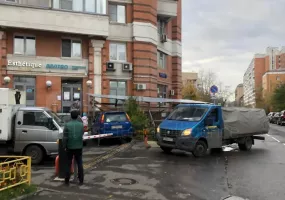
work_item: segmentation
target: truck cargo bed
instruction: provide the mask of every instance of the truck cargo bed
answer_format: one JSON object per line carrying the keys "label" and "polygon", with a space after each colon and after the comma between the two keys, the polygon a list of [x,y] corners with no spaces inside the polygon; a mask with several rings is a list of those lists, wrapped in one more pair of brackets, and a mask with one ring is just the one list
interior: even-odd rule
{"label": "truck cargo bed", "polygon": [[223,139],[232,139],[250,136],[258,135],[267,134],[269,130],[269,121],[264,110],[263,109],[259,109],[241,108],[230,107],[228,108],[222,108],[223,117],[224,125],[224,130]]}

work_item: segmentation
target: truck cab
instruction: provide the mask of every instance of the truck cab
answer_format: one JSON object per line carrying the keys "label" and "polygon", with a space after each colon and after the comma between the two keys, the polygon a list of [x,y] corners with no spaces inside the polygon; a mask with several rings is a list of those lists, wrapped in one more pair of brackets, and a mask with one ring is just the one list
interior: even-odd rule
{"label": "truck cab", "polygon": [[178,149],[188,151],[193,153],[193,155],[199,157],[205,155],[208,149],[213,148],[221,148],[222,146],[223,123],[221,106],[218,106],[210,104],[183,104],[177,106],[169,116],[158,126],[157,130],[157,134],[158,144],[164,152],[169,152],[173,149]]}
{"label": "truck cab", "polygon": [[63,133],[63,123],[57,114],[46,108],[34,107],[20,107],[17,111],[13,117],[14,118],[12,127],[14,134],[14,152],[21,153],[28,156],[31,156],[33,164],[37,164],[41,162],[44,158],[46,156],[57,154],[58,150],[58,146],[57,141]]}

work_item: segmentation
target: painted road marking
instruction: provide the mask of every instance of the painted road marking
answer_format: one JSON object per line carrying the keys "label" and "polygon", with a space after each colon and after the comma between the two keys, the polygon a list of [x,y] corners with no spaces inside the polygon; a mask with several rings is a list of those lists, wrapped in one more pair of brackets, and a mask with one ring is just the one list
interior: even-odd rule
{"label": "painted road marking", "polygon": [[274,137],[272,135],[271,138],[280,143],[280,141]]}

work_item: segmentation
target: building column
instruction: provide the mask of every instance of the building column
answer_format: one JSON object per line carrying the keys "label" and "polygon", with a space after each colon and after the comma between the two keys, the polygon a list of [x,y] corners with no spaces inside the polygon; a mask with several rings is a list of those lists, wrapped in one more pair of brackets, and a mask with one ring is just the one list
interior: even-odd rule
{"label": "building column", "polygon": [[[102,94],[102,49],[104,45],[105,41],[103,40],[92,40],[92,46],[94,49],[94,62],[93,60],[94,68],[94,77],[93,81],[94,85],[94,94]],[[96,101],[101,102],[101,98],[97,99],[96,100]]]}

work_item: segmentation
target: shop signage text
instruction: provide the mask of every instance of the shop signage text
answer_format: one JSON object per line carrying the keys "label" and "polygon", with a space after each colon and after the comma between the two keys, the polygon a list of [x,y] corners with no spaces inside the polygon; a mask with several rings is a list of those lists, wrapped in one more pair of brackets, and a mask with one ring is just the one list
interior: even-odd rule
{"label": "shop signage text", "polygon": [[14,61],[8,60],[8,66],[23,67],[39,68],[43,67],[42,66],[42,64],[33,63],[24,61],[20,62],[22,61]]}
{"label": "shop signage text", "polygon": [[167,74],[163,73],[159,73],[159,77],[163,78],[167,78]]}
{"label": "shop signage text", "polygon": [[70,66],[70,69],[68,65],[54,64],[47,64],[46,67],[48,69],[56,69],[67,70],[69,69],[74,70],[78,70],[82,69],[85,70],[86,68],[86,66]]}

